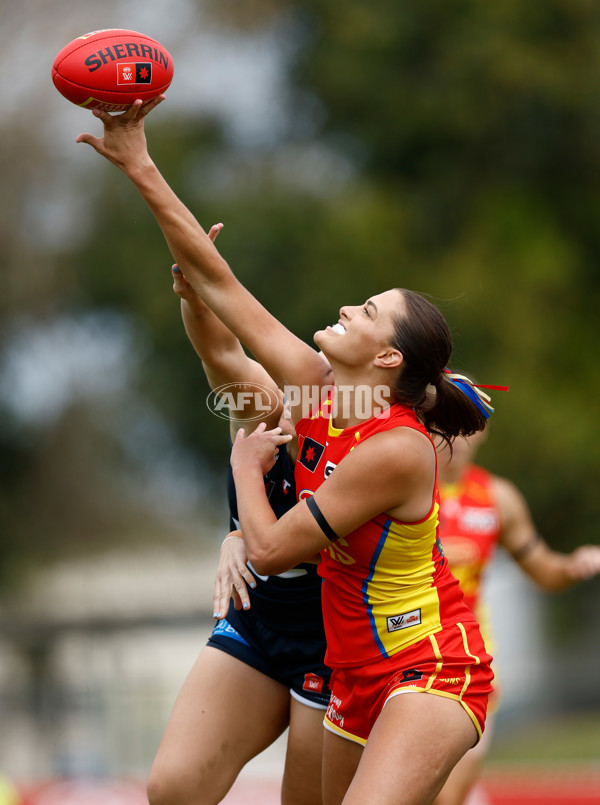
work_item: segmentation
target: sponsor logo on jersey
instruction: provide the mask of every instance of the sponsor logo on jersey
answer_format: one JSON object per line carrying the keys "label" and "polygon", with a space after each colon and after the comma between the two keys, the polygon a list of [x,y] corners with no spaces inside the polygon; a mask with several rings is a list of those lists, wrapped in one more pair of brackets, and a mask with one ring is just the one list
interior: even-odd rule
{"label": "sponsor logo on jersey", "polygon": [[388,632],[393,632],[421,624],[421,608],[409,612],[400,614],[395,616],[391,616],[387,618],[387,624]]}
{"label": "sponsor logo on jersey", "polygon": [[311,472],[314,472],[319,462],[324,451],[324,446],[310,438],[306,437],[302,446],[302,449],[298,461],[303,466]]}
{"label": "sponsor logo on jersey", "polygon": [[465,507],[462,512],[460,518],[462,527],[466,533],[474,532],[483,534],[492,533],[498,528],[498,517],[494,508]]}
{"label": "sponsor logo on jersey", "polygon": [[440,536],[438,535],[436,538],[436,547],[438,551],[440,558],[440,567],[443,567],[447,561],[446,559],[444,550]]}
{"label": "sponsor logo on jersey", "polygon": [[321,676],[311,673],[307,673],[304,677],[303,690],[312,691],[322,693],[324,685],[324,680]]}
{"label": "sponsor logo on jersey", "polygon": [[327,478],[333,471],[337,465],[337,464],[331,461],[327,461],[327,462],[324,469],[324,477]]}
{"label": "sponsor logo on jersey", "polygon": [[303,500],[308,498],[314,495],[314,491],[309,489],[302,489],[298,494],[298,501]]}

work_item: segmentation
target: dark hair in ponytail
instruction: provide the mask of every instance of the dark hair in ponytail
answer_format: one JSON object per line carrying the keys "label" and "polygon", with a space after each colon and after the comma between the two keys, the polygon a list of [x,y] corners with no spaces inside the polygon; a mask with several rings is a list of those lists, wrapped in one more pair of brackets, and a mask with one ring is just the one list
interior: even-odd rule
{"label": "dark hair in ponytail", "polygon": [[396,316],[392,345],[403,354],[403,363],[396,382],[396,401],[415,408],[429,432],[439,435],[448,442],[457,436],[467,436],[484,429],[486,422],[486,417],[470,398],[444,374],[444,370],[449,361],[452,349],[451,335],[447,322],[437,307],[421,295],[407,289],[397,289],[403,297],[407,313]]}

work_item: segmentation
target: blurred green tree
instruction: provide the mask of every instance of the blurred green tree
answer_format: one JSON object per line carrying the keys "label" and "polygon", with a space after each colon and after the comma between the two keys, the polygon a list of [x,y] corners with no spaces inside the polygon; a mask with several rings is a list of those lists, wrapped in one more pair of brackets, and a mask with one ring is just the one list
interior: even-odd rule
{"label": "blurred green tree", "polygon": [[[431,294],[445,312],[455,335],[455,365],[486,383],[510,384],[510,393],[493,395],[497,412],[481,459],[496,471],[512,478],[528,498],[541,531],[557,549],[597,539],[600,458],[592,443],[600,382],[595,367],[598,304],[600,120],[597,101],[600,82],[600,12],[591,0],[553,0],[533,6],[510,0],[488,5],[471,0],[412,3],[348,1],[342,9],[324,0],[297,0],[293,3],[255,2],[252,15],[245,6],[226,0],[211,12],[228,25],[251,31],[276,14],[284,17],[283,36],[295,41],[286,88],[290,116],[285,135],[261,147],[234,143],[219,123],[203,114],[167,116],[168,105],[157,110],[147,128],[152,154],[171,184],[205,227],[224,220],[218,246],[242,280],[299,335],[310,340],[315,329],[337,319],[339,306],[396,284]],[[152,216],[117,171],[105,166],[90,233],[60,256],[60,281],[69,293],[52,299],[58,310],[70,312],[99,307],[125,312],[148,340],[138,390],[152,399],[182,443],[221,473],[227,458],[226,428],[207,411],[205,378],[180,324],[178,301],[170,292],[170,256]]]}

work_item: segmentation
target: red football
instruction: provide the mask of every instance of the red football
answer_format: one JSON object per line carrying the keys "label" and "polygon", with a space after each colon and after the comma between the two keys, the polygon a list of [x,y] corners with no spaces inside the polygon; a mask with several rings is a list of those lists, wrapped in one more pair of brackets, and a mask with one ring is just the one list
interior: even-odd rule
{"label": "red football", "polygon": [[170,85],[173,75],[173,61],[167,50],[155,40],[143,34],[123,29],[109,29],[95,31],[82,35],[65,46],[57,55],[52,66],[52,79],[59,92],[71,102],[88,109],[98,108],[109,112],[124,111],[135,99],[149,100],[164,92]]}

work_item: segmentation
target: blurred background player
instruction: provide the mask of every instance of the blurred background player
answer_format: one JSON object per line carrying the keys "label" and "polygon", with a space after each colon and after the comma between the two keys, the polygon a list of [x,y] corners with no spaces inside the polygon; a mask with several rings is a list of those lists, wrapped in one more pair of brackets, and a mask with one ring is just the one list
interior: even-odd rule
{"label": "blurred background player", "polygon": [[[487,436],[487,430],[468,437],[459,437],[453,442],[452,451],[444,443],[438,447],[438,477],[441,502],[439,520],[442,545],[452,571],[462,587],[465,599],[477,615],[488,650],[493,656],[494,650],[489,621],[482,602],[482,582],[497,545],[502,546],[533,581],[546,592],[558,592],[600,573],[600,546],[584,545],[567,555],[551,549],[537,532],[528,507],[522,495],[513,483],[506,479],[492,474],[473,462],[476,452]],[[493,731],[494,710],[498,707],[499,692],[497,678],[494,682],[496,690],[490,700],[485,734],[479,744],[462,758],[452,772],[444,788],[436,800],[436,805],[463,805],[481,773],[483,761],[489,748]]]}
{"label": "blurred background player", "polygon": [[[219,620],[183,686],[168,723],[149,777],[148,790],[151,805],[222,801],[244,765],[275,741],[289,727],[281,800],[284,805],[318,805],[321,801],[321,779],[323,718],[329,698],[330,671],[324,665],[325,643],[320,594],[321,582],[314,564],[303,564],[277,576],[258,576],[249,568],[243,540],[232,533],[223,541],[215,583],[214,614]],[[174,290],[180,297],[184,327],[202,362],[211,390],[227,384],[227,391],[243,390],[246,403],[229,419],[231,440],[242,425],[248,433],[263,419],[271,428],[280,424],[286,432],[295,433],[275,383],[260,365],[246,355],[240,343],[193,291],[176,264],[173,268]],[[297,446],[295,439],[280,450],[277,462],[264,479],[272,509],[278,517],[295,503],[294,464]],[[232,530],[238,527],[235,491],[229,467],[229,502]],[[222,226],[217,224],[209,233],[213,241]],[[271,405],[272,410],[265,419],[264,409]]]}
{"label": "blurred background player", "polygon": [[24,800],[17,788],[10,778],[0,773],[0,805],[24,805]]}

